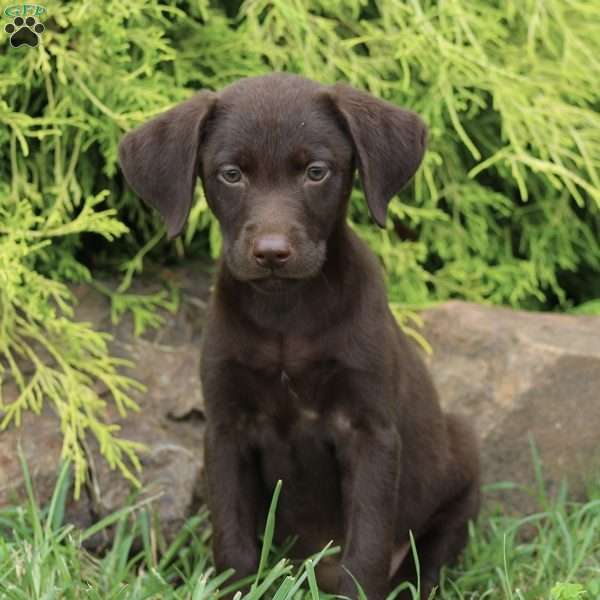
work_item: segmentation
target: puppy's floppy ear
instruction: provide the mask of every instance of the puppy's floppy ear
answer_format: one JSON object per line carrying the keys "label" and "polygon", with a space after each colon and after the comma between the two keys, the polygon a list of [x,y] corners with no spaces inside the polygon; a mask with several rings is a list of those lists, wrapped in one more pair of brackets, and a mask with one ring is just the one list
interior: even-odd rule
{"label": "puppy's floppy ear", "polygon": [[119,146],[119,162],[122,170],[131,187],[145,202],[159,211],[166,225],[169,238],[177,236],[183,229],[192,204],[198,166],[200,140],[203,126],[215,103],[217,96],[214,92],[203,91],[125,135]]}
{"label": "puppy's floppy ear", "polygon": [[329,93],[336,109],[351,136],[358,161],[358,168],[369,209],[373,218],[379,226],[385,227],[387,207],[392,197],[399,192],[412,177],[421,163],[426,146],[427,130],[425,124],[418,115],[344,84],[338,83],[332,87]]}

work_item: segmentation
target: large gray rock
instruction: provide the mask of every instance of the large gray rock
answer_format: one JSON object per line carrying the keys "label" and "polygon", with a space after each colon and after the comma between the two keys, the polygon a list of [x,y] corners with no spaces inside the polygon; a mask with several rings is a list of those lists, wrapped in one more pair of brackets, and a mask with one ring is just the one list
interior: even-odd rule
{"label": "large gray rock", "polygon": [[[563,477],[569,478],[575,491],[581,490],[586,476],[596,473],[600,444],[600,318],[528,313],[456,302],[452,302],[425,312],[425,334],[435,351],[428,359],[445,408],[466,414],[473,420],[482,440],[484,482],[512,481],[533,488],[535,483],[528,436],[535,440],[543,461],[545,480],[552,492]],[[178,314],[163,313],[164,325],[136,339],[129,317],[113,326],[107,298],[86,285],[74,289],[79,301],[77,317],[113,334],[112,351],[135,362],[129,374],[145,384],[148,392],[134,396],[142,411],[120,418],[113,406],[107,410],[107,418],[122,425],[121,436],[145,443],[149,451],[141,456],[144,467],[142,479],[148,494],[163,493],[155,505],[168,536],[174,533],[186,517],[198,510],[202,500],[202,486],[204,414],[198,372],[200,336],[210,284],[209,270],[198,263],[173,270],[163,269],[136,283],[136,291],[153,291],[166,280],[183,289]],[[24,497],[24,485],[18,457],[19,443],[30,467],[41,503],[49,499],[54,485],[61,446],[59,422],[49,410],[40,416],[25,415],[20,429],[11,428],[0,435],[0,506]],[[68,517],[83,526],[122,506],[131,488],[118,472],[109,470],[91,439],[88,444],[94,478],[78,502],[70,501]],[[534,510],[535,504],[526,494],[514,491],[501,499],[517,509]],[[2,390],[7,400],[14,391],[7,384]]]}
{"label": "large gray rock", "polygon": [[555,493],[562,480],[568,480],[572,494],[581,493],[590,479],[600,475],[600,317],[534,313],[459,302],[450,302],[425,312],[425,335],[435,351],[428,361],[445,408],[470,415],[481,437],[483,482],[489,484],[506,481],[519,484],[525,488],[500,494],[504,504],[514,509],[530,511],[540,507],[535,498],[536,484],[532,446],[539,452],[544,482],[550,494]]}

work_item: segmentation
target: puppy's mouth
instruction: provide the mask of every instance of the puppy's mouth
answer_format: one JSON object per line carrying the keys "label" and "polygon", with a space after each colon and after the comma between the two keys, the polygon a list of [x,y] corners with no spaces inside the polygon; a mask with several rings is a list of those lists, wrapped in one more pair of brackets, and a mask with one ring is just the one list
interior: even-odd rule
{"label": "puppy's mouth", "polygon": [[301,286],[305,279],[286,276],[275,272],[272,272],[265,276],[248,280],[248,282],[255,290],[265,294],[287,293],[295,290],[300,286]]}

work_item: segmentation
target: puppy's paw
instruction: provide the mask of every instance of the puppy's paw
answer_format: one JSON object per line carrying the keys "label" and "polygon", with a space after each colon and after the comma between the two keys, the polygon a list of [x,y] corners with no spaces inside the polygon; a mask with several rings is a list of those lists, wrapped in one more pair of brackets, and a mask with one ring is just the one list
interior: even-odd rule
{"label": "puppy's paw", "polygon": [[375,581],[365,577],[362,578],[356,577],[356,582],[346,570],[342,568],[340,572],[340,579],[337,594],[345,596],[353,600],[359,600],[359,592],[356,583],[357,580],[360,584],[362,589],[368,600],[385,600],[389,591],[389,586],[387,581],[383,577],[381,580]]}

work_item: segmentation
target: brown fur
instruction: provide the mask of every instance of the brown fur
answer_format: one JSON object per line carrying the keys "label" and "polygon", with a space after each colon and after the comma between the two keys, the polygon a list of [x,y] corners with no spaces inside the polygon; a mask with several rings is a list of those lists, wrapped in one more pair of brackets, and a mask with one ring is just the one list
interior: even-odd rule
{"label": "brown fur", "polygon": [[[161,212],[171,237],[182,231],[191,205],[196,177],[201,176],[208,204],[220,222],[224,247],[205,332],[201,371],[207,411],[206,470],[217,570],[233,567],[240,578],[255,572],[259,561],[258,540],[276,481],[284,480],[277,514],[276,541],[298,535],[292,556],[302,557],[320,550],[330,539],[343,547],[340,559],[323,564],[318,572],[321,587],[356,599],[356,589],[346,569],[356,577],[371,600],[382,600],[394,584],[415,579],[415,567],[405,548],[412,530],[419,553],[423,598],[427,597],[443,564],[454,559],[466,542],[468,521],[476,516],[479,503],[479,465],[476,438],[466,423],[441,411],[435,389],[419,354],[398,327],[388,307],[381,270],[376,258],[346,223],[345,214],[356,167],[359,172],[371,215],[383,226],[389,200],[411,179],[425,151],[426,129],[419,116],[344,85],[324,86],[297,76],[276,74],[238,81],[218,94],[205,91],[128,134],[120,146],[120,161],[126,177],[138,195]],[[308,166],[323,163],[328,174],[319,182],[310,178]]]}

